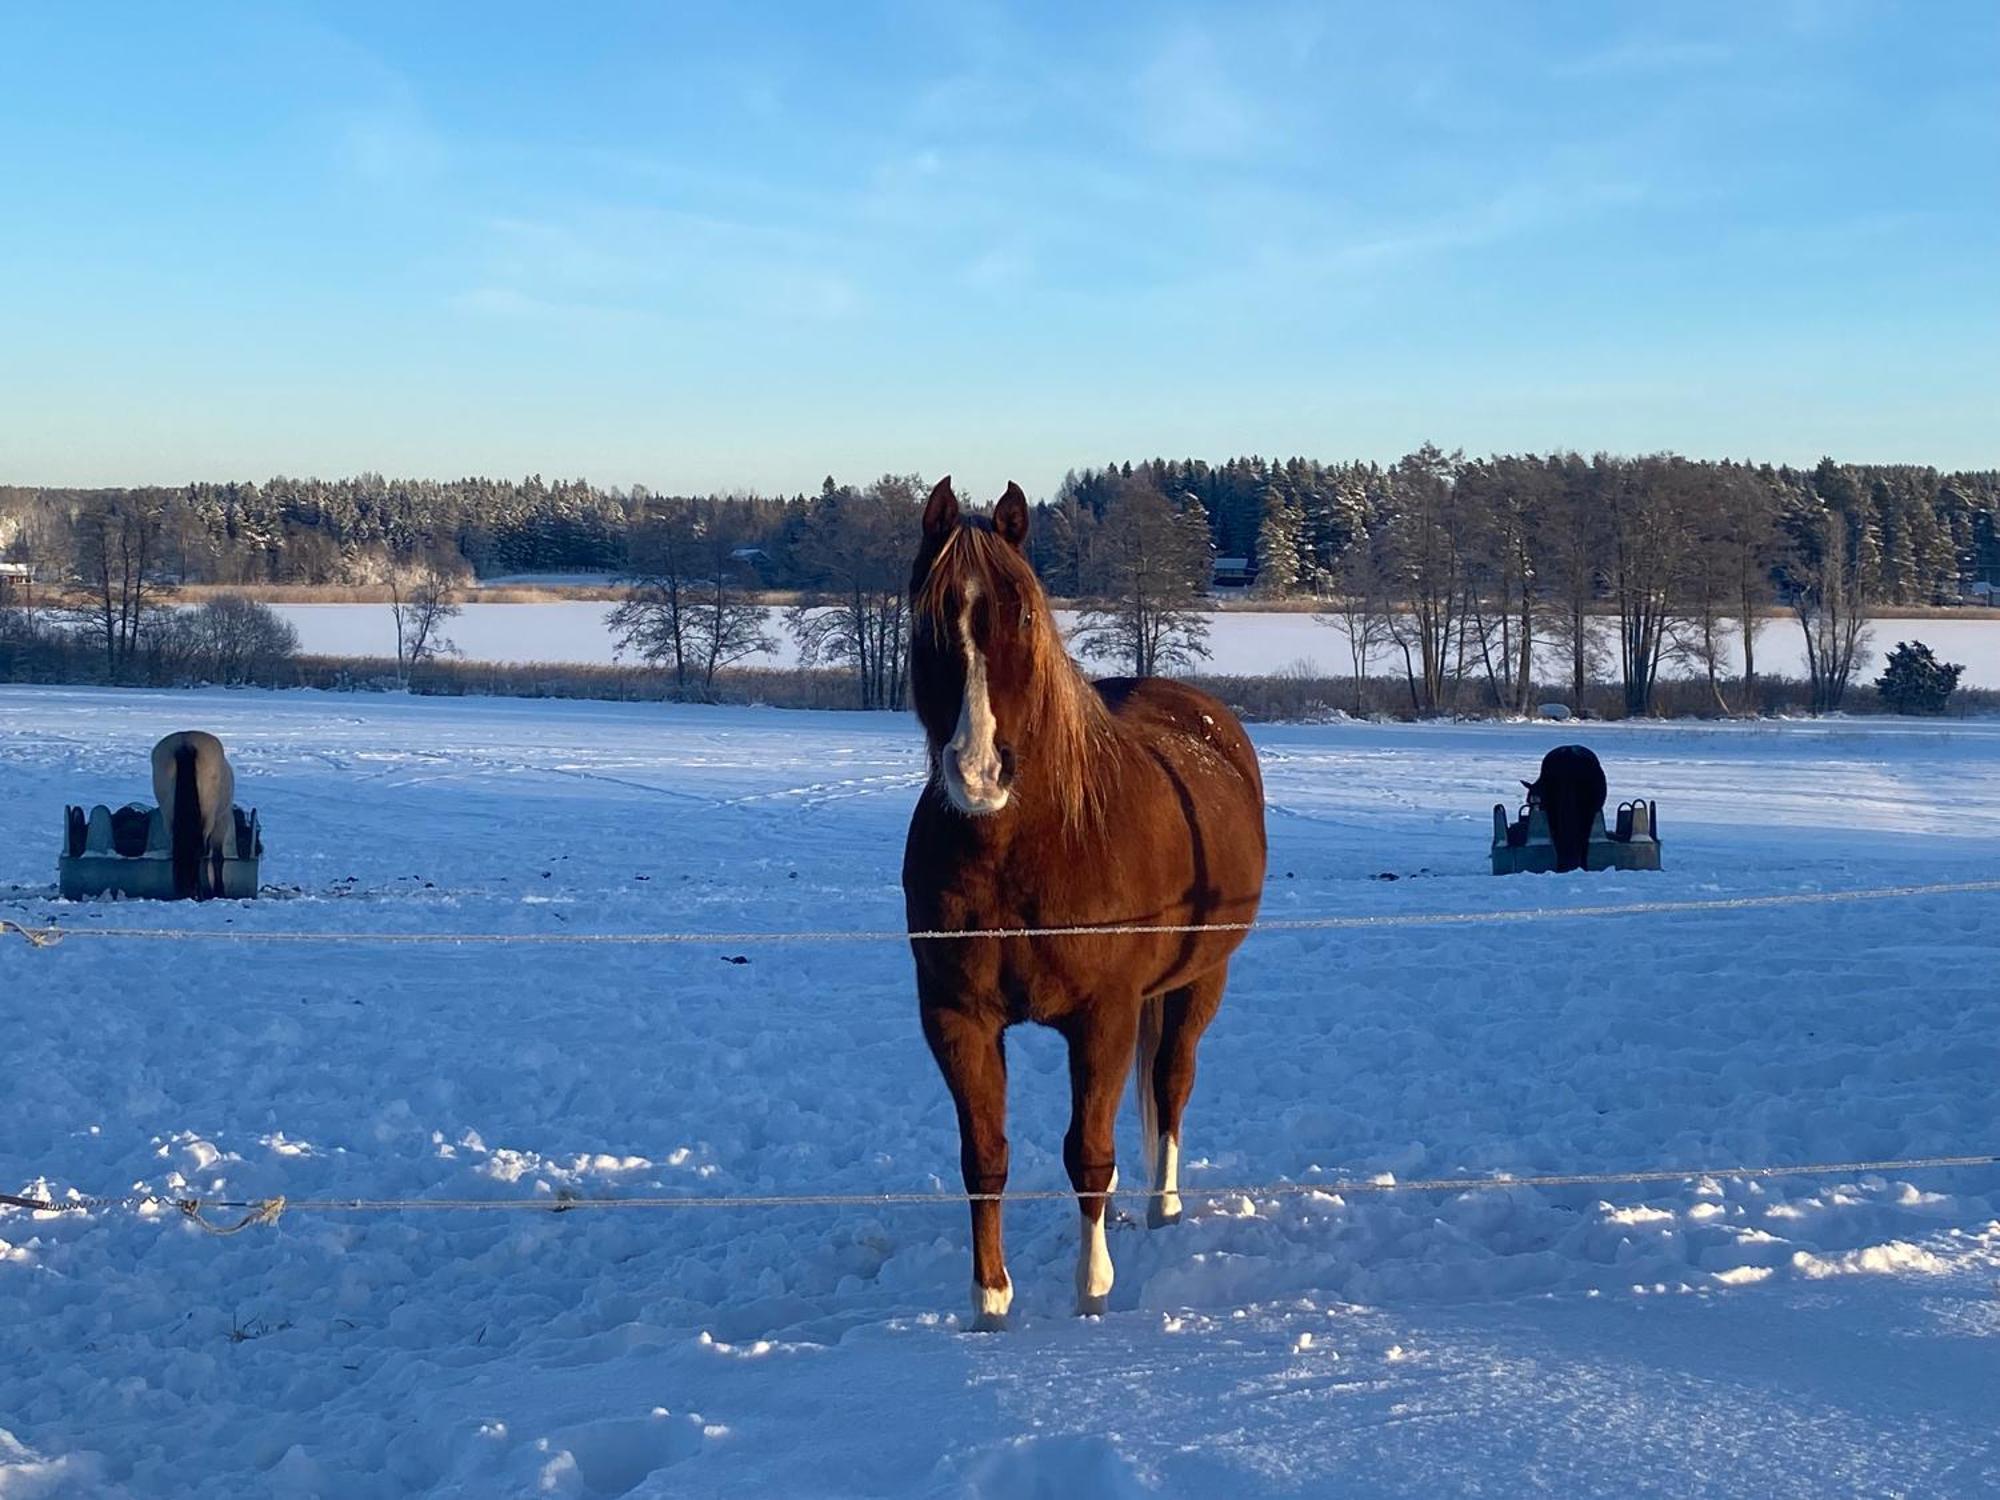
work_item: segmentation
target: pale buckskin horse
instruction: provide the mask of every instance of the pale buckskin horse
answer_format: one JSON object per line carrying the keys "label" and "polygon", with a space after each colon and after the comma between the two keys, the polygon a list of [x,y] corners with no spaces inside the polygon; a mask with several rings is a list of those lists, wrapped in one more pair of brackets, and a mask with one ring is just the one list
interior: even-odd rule
{"label": "pale buckskin horse", "polygon": [[167,735],[152,749],[151,762],[154,791],[170,840],[175,898],[204,900],[222,894],[225,841],[233,818],[234,780],[220,740],[205,731],[185,731]]}
{"label": "pale buckskin horse", "polygon": [[[903,873],[909,931],[1244,924],[1257,914],[1267,854],[1259,764],[1241,724],[1217,701],[1185,685],[1158,678],[1087,681],[1072,662],[1024,548],[1029,522],[1027,499],[1011,482],[990,517],[962,516],[947,477],[929,495],[912,576],[911,696],[928,741],[930,774],[910,823]],[[1062,1154],[1082,1212],[1076,1311],[1102,1314],[1114,1279],[1105,1233],[1106,1196],[1116,1188],[1114,1125],[1127,1071],[1135,1065],[1154,1228],[1180,1219],[1178,1170],[1184,1109],[1194,1080],[1197,1042],[1219,1006],[1242,930],[912,939],[923,1030],[957,1108],[964,1187],[971,1198],[974,1328],[1004,1328],[1014,1292],[1003,1258],[1001,1202],[1008,1176],[1004,1029],[1027,1020],[1055,1028],[1068,1042],[1073,1113]]]}

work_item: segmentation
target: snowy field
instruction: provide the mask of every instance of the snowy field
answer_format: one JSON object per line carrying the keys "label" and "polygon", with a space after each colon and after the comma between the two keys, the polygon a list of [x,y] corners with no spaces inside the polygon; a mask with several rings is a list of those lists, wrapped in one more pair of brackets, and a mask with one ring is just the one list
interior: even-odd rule
{"label": "snowy field", "polygon": [[[219,1240],[169,1215],[0,1213],[0,1496],[1231,1495],[1967,1495],[2000,1491],[2000,1170],[1957,1170],[1486,1192],[1195,1199],[1175,1230],[1117,1227],[1111,1314],[1070,1317],[1075,1210],[1054,1201],[1009,1208],[1016,1331],[961,1334],[969,1264],[958,1205],[555,1213],[299,1214]],[[908,951],[896,944],[573,947],[68,941],[42,952],[0,935],[0,1188],[10,1191],[554,1200],[554,1195],[919,1192],[956,1186],[956,1126],[917,1029]],[[0,688],[0,913],[22,921],[328,933],[894,928],[902,832],[922,765],[904,718],[586,703]],[[2000,896],[1967,893],[1851,905],[1253,935],[1205,1048],[1186,1141],[1190,1187],[1374,1174],[1443,1178],[1991,1152],[2000,1142]],[[1589,726],[1619,795],[1662,799],[1667,871],[1497,880],[1485,873],[1490,808],[1563,732],[1532,726],[1260,726],[1271,808],[1270,917],[1499,911],[1989,879],[2000,863],[2000,722]],[[61,804],[145,797],[144,752],[160,733],[197,724],[221,733],[267,830],[266,901],[193,907],[66,906],[52,897]],[[1066,1072],[1055,1037],[1023,1030],[1012,1041],[1014,1188],[1060,1188]],[[1129,1098],[1120,1151],[1136,1176]]]}
{"label": "snowy field", "polygon": [[[610,604],[574,601],[536,604],[469,604],[444,628],[469,661],[609,664],[614,658],[612,639],[603,624]],[[1212,615],[1206,672],[1235,675],[1259,675],[1304,668],[1315,675],[1343,676],[1352,670],[1344,633],[1306,613],[1228,611]],[[1861,677],[1872,681],[1886,652],[1899,640],[1919,639],[1931,645],[1941,659],[1966,664],[1965,685],[2000,689],[2000,618],[1984,614],[1961,619],[1885,618],[1873,624],[1873,651]],[[393,619],[387,605],[275,605],[299,632],[303,650],[313,654],[395,656]],[[1771,620],[1758,637],[1759,671],[1801,679],[1806,675],[1800,629],[1790,620]],[[753,666],[796,666],[797,647],[783,627],[783,611],[772,610],[770,628],[778,650],[746,661]],[[1568,662],[1545,650],[1541,670],[1547,681],[1567,681]],[[1387,652],[1376,655],[1370,670],[1381,675],[1397,668]],[[1670,663],[1666,675],[1691,675],[1690,670]],[[1606,625],[1606,646],[1615,661],[1615,642]],[[1074,616],[1059,611],[1067,629]]]}

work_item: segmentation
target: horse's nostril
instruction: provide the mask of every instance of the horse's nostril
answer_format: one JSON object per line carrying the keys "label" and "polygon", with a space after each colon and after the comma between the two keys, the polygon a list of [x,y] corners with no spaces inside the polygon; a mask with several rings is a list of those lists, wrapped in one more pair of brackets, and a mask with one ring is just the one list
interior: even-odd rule
{"label": "horse's nostril", "polygon": [[1003,788],[1011,785],[1015,778],[1016,767],[1014,753],[1010,746],[1003,744],[998,747],[999,770],[999,783]]}

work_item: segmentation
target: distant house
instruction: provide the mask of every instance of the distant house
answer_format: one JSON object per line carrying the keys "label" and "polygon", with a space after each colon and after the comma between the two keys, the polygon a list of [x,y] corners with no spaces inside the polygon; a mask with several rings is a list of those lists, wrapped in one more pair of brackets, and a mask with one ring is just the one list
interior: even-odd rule
{"label": "distant house", "polygon": [[0,562],[0,607],[27,602],[31,594],[34,575],[30,564],[16,562]]}
{"label": "distant house", "polygon": [[732,550],[730,554],[731,560],[738,563],[753,565],[760,565],[768,561],[768,554],[764,548],[753,546],[742,546]]}
{"label": "distant house", "polygon": [[1213,558],[1211,573],[1211,588],[1218,590],[1245,590],[1255,583],[1256,572],[1248,557],[1225,557]]}

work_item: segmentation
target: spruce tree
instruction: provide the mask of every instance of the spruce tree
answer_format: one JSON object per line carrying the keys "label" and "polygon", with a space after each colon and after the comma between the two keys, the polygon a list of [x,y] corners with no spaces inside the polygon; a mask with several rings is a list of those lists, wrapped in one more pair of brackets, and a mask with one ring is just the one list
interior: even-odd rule
{"label": "spruce tree", "polygon": [[1875,684],[1883,703],[1894,712],[1933,714],[1942,712],[1964,669],[1961,664],[1940,663],[1926,643],[1917,642],[1899,642],[1887,658],[1885,670]]}
{"label": "spruce tree", "polygon": [[1266,490],[1256,549],[1257,592],[1265,597],[1280,598],[1293,593],[1298,586],[1302,570],[1300,550],[1302,519],[1297,509],[1272,486]]}

